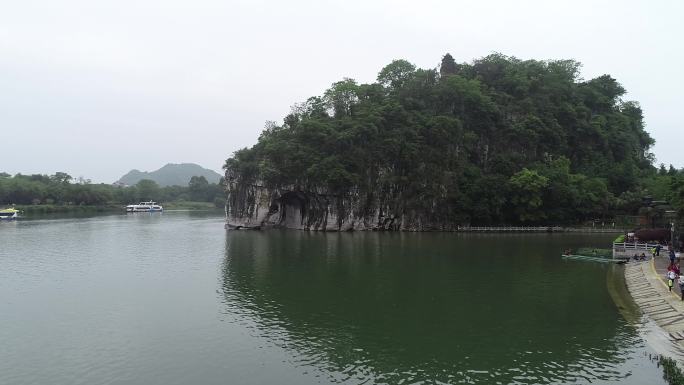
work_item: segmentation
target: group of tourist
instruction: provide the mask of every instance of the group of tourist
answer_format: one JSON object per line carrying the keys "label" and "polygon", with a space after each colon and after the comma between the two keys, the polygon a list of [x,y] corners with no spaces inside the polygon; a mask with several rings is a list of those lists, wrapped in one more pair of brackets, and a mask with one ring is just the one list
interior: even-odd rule
{"label": "group of tourist", "polygon": [[679,285],[681,293],[681,300],[684,301],[684,275],[681,274],[680,265],[673,248],[671,247],[669,255],[670,263],[667,269],[666,277],[669,290],[671,292],[675,281],[677,281]]}
{"label": "group of tourist", "polygon": [[[669,290],[671,292],[676,281],[681,289],[681,300],[684,301],[684,276],[681,272],[679,261],[673,247],[669,246],[669,258],[670,262],[667,269],[666,278]],[[651,254],[654,259],[660,254],[662,247],[659,243],[656,246],[650,249]],[[636,252],[632,258],[636,261],[641,260],[646,260],[647,258],[646,254],[643,252],[639,256]]]}
{"label": "group of tourist", "polygon": [[[660,255],[660,251],[662,248],[662,246],[659,242],[657,245],[650,250],[653,258]],[[639,256],[636,252],[633,257],[634,261],[639,260],[645,260],[647,259],[646,255],[643,251]],[[674,256],[674,251],[671,251],[671,255]]]}

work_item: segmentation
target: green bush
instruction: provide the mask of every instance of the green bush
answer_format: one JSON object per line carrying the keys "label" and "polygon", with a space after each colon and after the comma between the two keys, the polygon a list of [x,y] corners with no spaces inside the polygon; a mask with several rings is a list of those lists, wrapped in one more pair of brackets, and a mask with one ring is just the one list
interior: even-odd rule
{"label": "green bush", "polygon": [[680,368],[677,365],[676,361],[668,357],[660,356],[659,363],[662,367],[663,371],[663,378],[671,385],[684,385],[684,374]]}

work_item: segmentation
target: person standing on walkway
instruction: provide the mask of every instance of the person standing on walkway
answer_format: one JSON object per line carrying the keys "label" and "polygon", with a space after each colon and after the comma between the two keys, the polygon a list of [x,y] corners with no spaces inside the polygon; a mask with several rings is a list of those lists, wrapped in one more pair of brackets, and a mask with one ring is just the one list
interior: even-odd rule
{"label": "person standing on walkway", "polygon": [[671,292],[674,284],[674,282],[677,277],[675,272],[674,269],[669,269],[667,273],[668,281],[668,287],[670,292]]}
{"label": "person standing on walkway", "polygon": [[675,248],[671,248],[669,253],[669,257],[671,264],[675,264],[674,263],[676,257],[674,249]]}
{"label": "person standing on walkway", "polygon": [[659,256],[659,251],[660,253],[661,247],[662,247],[660,243],[658,243],[656,247],[656,256]]}
{"label": "person standing on walkway", "polygon": [[684,301],[684,276],[682,275],[680,275],[678,281],[681,293],[681,300]]}

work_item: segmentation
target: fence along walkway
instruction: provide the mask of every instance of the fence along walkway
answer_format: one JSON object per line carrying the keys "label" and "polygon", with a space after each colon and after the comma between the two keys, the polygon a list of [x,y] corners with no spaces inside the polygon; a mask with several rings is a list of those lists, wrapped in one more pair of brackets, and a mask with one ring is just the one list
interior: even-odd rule
{"label": "fence along walkway", "polygon": [[624,230],[617,228],[594,228],[590,227],[584,228],[573,228],[557,226],[460,226],[455,230],[458,232],[580,232],[615,233],[623,232]]}
{"label": "fence along walkway", "polygon": [[456,231],[473,232],[539,232],[556,231],[560,231],[563,229],[561,227],[539,226],[540,227],[524,226],[470,226],[466,227],[458,227]]}
{"label": "fence along walkway", "polygon": [[[656,249],[659,244],[655,243],[622,242],[624,243],[613,243],[613,258],[630,258],[634,256],[642,253],[649,257],[651,256],[653,249]],[[660,245],[659,255],[665,254],[669,253],[669,248],[665,245]]]}
{"label": "fence along walkway", "polygon": [[650,250],[657,247],[659,245],[661,247],[660,251],[669,251],[668,246],[666,245],[662,245],[655,243],[650,243],[628,242],[624,242],[620,243],[613,243],[613,248],[623,250]]}

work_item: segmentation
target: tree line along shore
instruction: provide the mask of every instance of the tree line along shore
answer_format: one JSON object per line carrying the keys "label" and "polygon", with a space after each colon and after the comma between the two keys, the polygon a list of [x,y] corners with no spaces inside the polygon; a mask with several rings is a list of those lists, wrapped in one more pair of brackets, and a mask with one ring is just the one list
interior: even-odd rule
{"label": "tree line along shore", "polygon": [[13,205],[27,213],[90,212],[120,210],[122,206],[140,201],[153,200],[164,203],[166,209],[211,209],[224,206],[225,201],[224,187],[219,183],[209,183],[204,176],[192,176],[187,186],[170,186],[160,187],[155,181],[144,179],[132,186],[119,186],[107,184],[95,184],[83,180],[75,181],[69,174],[58,172],[52,175],[37,174],[29,175],[0,173],[0,205],[5,206]]}

